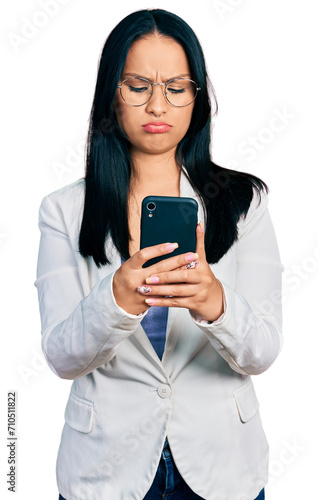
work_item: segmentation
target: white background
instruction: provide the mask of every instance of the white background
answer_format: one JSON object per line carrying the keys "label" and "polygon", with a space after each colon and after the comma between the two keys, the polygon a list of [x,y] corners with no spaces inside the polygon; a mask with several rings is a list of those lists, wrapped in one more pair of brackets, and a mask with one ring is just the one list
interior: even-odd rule
{"label": "white background", "polygon": [[[180,15],[192,26],[201,41],[219,104],[219,115],[214,119],[213,154],[215,162],[260,176],[270,186],[270,208],[285,269],[284,288],[284,349],[274,364],[266,373],[254,378],[260,404],[263,423],[270,446],[270,480],[266,490],[266,500],[297,500],[315,497],[317,472],[317,378],[316,374],[318,242],[316,181],[317,157],[317,36],[315,2],[307,0],[241,0],[197,1],[117,2],[73,0],[51,1],[15,0],[1,5],[1,59],[3,68],[1,80],[1,200],[0,223],[1,308],[0,477],[0,497],[6,499],[58,500],[55,478],[55,463],[63,422],[64,410],[71,382],[58,379],[46,365],[40,349],[40,325],[36,290],[34,286],[39,235],[37,220],[40,202],[45,195],[83,176],[83,147],[96,78],[98,59],[108,33],[127,14],[141,8],[160,7]],[[6,402],[9,389],[17,391],[18,467],[17,494],[7,492]],[[55,4],[55,13],[45,14],[45,6]],[[257,147],[247,147],[247,142],[256,139]],[[273,119],[283,113],[284,119]]]}

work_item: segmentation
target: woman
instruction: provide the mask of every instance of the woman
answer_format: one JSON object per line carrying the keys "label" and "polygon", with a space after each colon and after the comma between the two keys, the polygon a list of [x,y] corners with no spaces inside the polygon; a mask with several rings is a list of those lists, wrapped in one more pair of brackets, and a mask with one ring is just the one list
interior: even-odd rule
{"label": "woman", "polygon": [[[42,346],[49,366],[60,377],[74,380],[65,413],[65,421],[57,461],[57,480],[61,499],[74,500],[182,499],[241,500],[263,499],[267,477],[268,447],[261,423],[251,375],[262,373],[272,364],[281,349],[281,310],[280,306],[281,266],[275,237],[267,208],[267,186],[254,176],[223,169],[211,161],[209,149],[211,108],[208,95],[205,62],[199,42],[190,27],[181,18],[162,10],[144,10],[130,15],[120,22],[108,37],[101,56],[89,127],[86,177],[47,196],[40,206],[39,221],[41,235],[36,286],[38,290],[42,325]],[[199,204],[196,252],[173,256],[176,241],[139,249],[141,200],[149,194],[195,198]],[[172,255],[149,268],[141,266],[152,257]]]}

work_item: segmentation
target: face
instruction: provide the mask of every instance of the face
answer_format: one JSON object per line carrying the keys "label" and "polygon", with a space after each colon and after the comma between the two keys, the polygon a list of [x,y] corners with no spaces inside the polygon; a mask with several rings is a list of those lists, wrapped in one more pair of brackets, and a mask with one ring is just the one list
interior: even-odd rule
{"label": "face", "polygon": [[[168,103],[164,96],[164,86],[153,86],[153,92],[151,98],[146,104],[136,107],[127,104],[122,98],[118,88],[116,98],[116,115],[119,126],[126,135],[131,145],[131,153],[140,152],[151,154],[158,154],[175,151],[177,146],[188,130],[193,112],[194,102],[186,107],[175,107]],[[134,43],[129,50],[125,65],[119,84],[126,78],[135,77],[142,77],[147,79],[151,82],[164,83],[174,78],[181,77],[191,79],[190,68],[186,55],[182,47],[173,39],[154,34]],[[148,125],[157,123],[166,125],[160,126]]]}

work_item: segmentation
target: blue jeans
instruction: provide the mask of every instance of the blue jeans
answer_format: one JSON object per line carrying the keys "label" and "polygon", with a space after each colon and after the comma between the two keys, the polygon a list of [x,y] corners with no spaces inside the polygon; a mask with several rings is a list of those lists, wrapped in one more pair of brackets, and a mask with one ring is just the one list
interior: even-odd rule
{"label": "blue jeans", "polygon": [[[193,492],[183,479],[176,467],[173,460],[168,441],[166,439],[157,471],[153,482],[151,486],[143,500],[204,500],[202,497]],[[255,500],[265,500],[264,488]],[[61,495],[59,495],[59,500],[67,500]]]}
{"label": "blue jeans", "polygon": [[[193,492],[183,479],[175,465],[167,439],[166,439],[157,471],[153,482],[149,490],[143,500],[204,500],[202,497]],[[265,500],[264,488],[255,500]]]}

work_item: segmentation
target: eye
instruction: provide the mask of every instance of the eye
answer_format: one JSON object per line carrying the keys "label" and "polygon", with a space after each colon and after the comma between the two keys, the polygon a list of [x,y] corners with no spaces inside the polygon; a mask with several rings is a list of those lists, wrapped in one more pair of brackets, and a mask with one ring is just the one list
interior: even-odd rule
{"label": "eye", "polygon": [[140,93],[145,92],[149,89],[148,88],[147,86],[137,86],[129,85],[129,89],[131,92]]}
{"label": "eye", "polygon": [[185,93],[189,91],[191,87],[191,83],[189,80],[185,79],[181,79],[179,80],[174,80],[168,83],[167,88],[167,92],[168,90],[170,94],[176,95]]}
{"label": "eye", "polygon": [[173,86],[169,85],[167,88],[167,91],[171,92],[173,94],[180,94],[186,92],[186,88],[180,88],[180,86]]}
{"label": "eye", "polygon": [[146,81],[136,78],[130,78],[132,79],[127,79],[124,83],[123,87],[129,92],[127,93],[133,93],[138,94],[147,93],[148,90],[149,92],[149,85]]}

